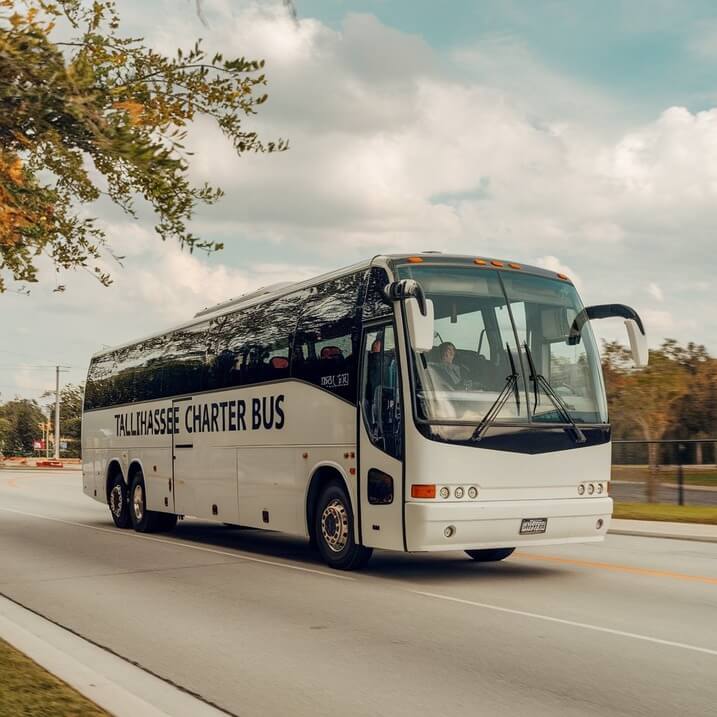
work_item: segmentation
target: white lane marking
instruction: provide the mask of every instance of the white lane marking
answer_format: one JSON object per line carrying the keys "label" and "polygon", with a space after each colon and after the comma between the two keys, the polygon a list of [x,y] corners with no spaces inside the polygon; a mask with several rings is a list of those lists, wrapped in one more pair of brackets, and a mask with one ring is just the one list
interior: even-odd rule
{"label": "white lane marking", "polygon": [[468,600],[439,594],[416,590],[408,590],[412,593],[423,596],[510,614],[581,628],[603,633],[639,640],[661,645],[679,648],[711,655],[717,656],[717,650],[697,646],[658,638],[646,635],[619,630],[550,616],[531,612],[508,608],[496,605]]}
{"label": "white lane marking", "polygon": [[236,552],[223,551],[218,549],[195,545],[181,540],[170,540],[137,533],[133,531],[99,527],[83,523],[56,518],[45,515],[32,513],[4,507],[0,507],[0,511],[46,520],[72,526],[85,528],[117,536],[128,537],[187,548],[193,550],[226,556],[240,560],[251,562],[303,572],[310,573],[341,580],[355,581],[356,578],[336,572],[330,572],[284,563],[262,559]]}

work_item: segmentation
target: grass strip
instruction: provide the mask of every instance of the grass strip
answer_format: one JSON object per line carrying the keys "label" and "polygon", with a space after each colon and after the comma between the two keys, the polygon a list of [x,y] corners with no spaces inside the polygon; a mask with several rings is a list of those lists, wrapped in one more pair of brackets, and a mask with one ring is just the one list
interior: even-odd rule
{"label": "grass strip", "polygon": [[[685,466],[683,470],[684,476],[684,481],[686,485],[706,486],[717,487],[717,470],[692,466]],[[647,482],[649,475],[649,469],[645,466],[635,466],[613,465],[611,471],[612,479],[639,482]],[[663,483],[677,483],[678,466],[661,466],[658,475],[658,482]]]}
{"label": "grass strip", "polygon": [[613,517],[620,519],[645,520],[691,523],[717,524],[717,506],[683,506],[668,504],[619,503],[615,502],[614,507]]}
{"label": "grass strip", "polygon": [[109,717],[108,713],[102,710],[66,684],[45,670],[6,642],[0,639],[0,716],[5,717]]}

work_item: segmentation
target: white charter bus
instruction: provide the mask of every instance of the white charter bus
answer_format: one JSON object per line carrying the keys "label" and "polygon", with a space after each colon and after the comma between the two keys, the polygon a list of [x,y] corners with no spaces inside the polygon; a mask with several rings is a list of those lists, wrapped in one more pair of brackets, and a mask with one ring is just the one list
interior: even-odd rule
{"label": "white charter bus", "polygon": [[643,366],[648,358],[644,328],[635,311],[621,304],[584,307],[568,276],[507,261],[426,253],[413,256],[382,256],[305,282],[272,286],[204,310],[181,326],[93,355],[86,384],[82,429],[84,493],[108,505],[116,526],[145,532],[170,530],[184,514],[235,525],[288,532],[309,538],[330,566],[346,570],[363,566],[375,548],[405,551],[463,550],[476,561],[501,560],[519,546],[603,540],[611,517],[612,502],[607,493],[611,459],[610,431],[598,352],[589,319],[623,316],[636,363]]}

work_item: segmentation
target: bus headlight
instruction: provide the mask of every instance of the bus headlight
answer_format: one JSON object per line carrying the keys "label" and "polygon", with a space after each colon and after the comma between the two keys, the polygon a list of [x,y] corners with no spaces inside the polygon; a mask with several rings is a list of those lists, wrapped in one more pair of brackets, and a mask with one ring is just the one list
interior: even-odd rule
{"label": "bus headlight", "polygon": [[440,488],[439,493],[440,497],[444,499],[446,499],[450,496],[450,492],[449,488],[444,486]]}
{"label": "bus headlight", "polygon": [[596,487],[597,494],[602,494],[603,490],[603,486],[602,483],[598,483]]}
{"label": "bus headlight", "polygon": [[583,495],[585,492],[585,486],[582,484],[581,483],[578,487],[578,493],[579,495]]}
{"label": "bus headlight", "polygon": [[478,495],[478,489],[474,486],[472,486],[468,488],[468,497],[471,499],[476,499]]}
{"label": "bus headlight", "polygon": [[447,538],[451,538],[455,534],[456,530],[454,526],[450,525],[444,529],[444,537]]}
{"label": "bus headlight", "polygon": [[593,483],[589,483],[591,484],[588,484],[588,494],[591,495],[595,492],[595,486]]}
{"label": "bus headlight", "polygon": [[454,493],[455,497],[459,499],[463,498],[464,494],[464,489],[461,487],[456,487]]}

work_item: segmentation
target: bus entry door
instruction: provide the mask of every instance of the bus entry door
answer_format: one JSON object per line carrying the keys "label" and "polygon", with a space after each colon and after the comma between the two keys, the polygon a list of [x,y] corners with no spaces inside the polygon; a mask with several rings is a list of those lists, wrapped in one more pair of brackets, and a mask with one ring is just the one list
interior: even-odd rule
{"label": "bus entry door", "polygon": [[194,514],[192,490],[193,486],[192,477],[198,474],[196,463],[198,456],[194,443],[193,436],[186,431],[185,422],[182,417],[186,408],[192,401],[191,397],[172,400],[173,415],[178,419],[174,423],[172,437],[172,492],[174,499],[174,512],[183,515],[189,513]]}
{"label": "bus entry door", "polygon": [[360,478],[361,536],[364,545],[372,547],[404,550],[403,531],[403,423],[398,359],[393,324],[365,328],[362,345],[361,385],[359,399],[359,456]]}

